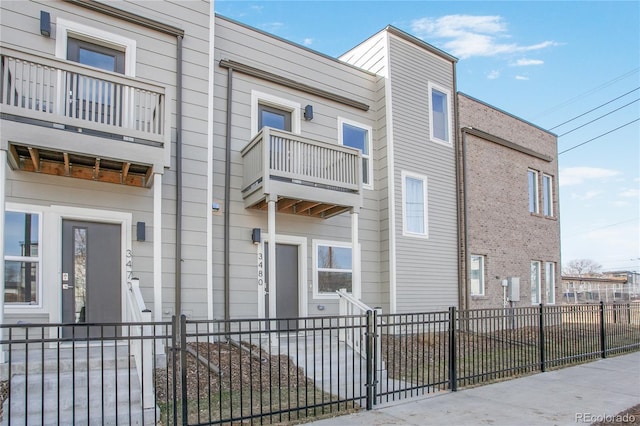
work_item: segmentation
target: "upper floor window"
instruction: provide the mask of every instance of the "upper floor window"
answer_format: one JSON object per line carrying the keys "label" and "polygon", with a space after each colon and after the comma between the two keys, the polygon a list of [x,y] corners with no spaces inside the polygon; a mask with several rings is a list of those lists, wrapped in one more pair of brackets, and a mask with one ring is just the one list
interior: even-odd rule
{"label": "upper floor window", "polygon": [[528,169],[528,185],[529,207],[529,213],[539,213],[538,192],[538,172],[534,170]]}
{"label": "upper floor window", "polygon": [[295,134],[300,134],[300,113],[301,109],[300,104],[287,99],[253,90],[251,92],[251,133],[253,138],[262,128],[266,126],[291,132]]}
{"label": "upper floor window", "polygon": [[403,215],[403,234],[407,235],[423,237],[428,237],[427,191],[427,177],[402,171],[402,193]]}
{"label": "upper floor window", "polygon": [[109,71],[124,74],[125,68],[125,56],[124,51],[101,45],[92,43],[86,41],[68,37],[67,54],[67,59],[76,62]]}
{"label": "upper floor window", "polygon": [[258,127],[261,129],[266,126],[281,130],[291,131],[291,112],[264,104],[258,104]]}
{"label": "upper floor window", "polygon": [[339,136],[339,140],[341,144],[355,148],[360,150],[362,155],[362,176],[364,188],[373,189],[372,171],[373,167],[371,156],[372,146],[371,137],[372,131],[371,127],[344,119],[338,118]]}
{"label": "upper floor window", "polygon": [[546,216],[553,216],[553,178],[549,175],[543,174],[542,178],[543,188],[542,194],[543,214]]}
{"label": "upper floor window", "polygon": [[39,296],[41,260],[40,253],[40,214],[12,211],[6,211],[5,216],[4,243],[4,259],[5,263],[4,276],[5,283],[4,298],[4,304],[23,304],[36,305],[40,303]]}
{"label": "upper floor window", "polygon": [[320,297],[324,296],[335,297],[336,290],[345,289],[348,293],[353,293],[352,272],[352,249],[350,244],[326,241],[314,241],[314,251],[313,256],[314,265],[313,292],[315,297]]}
{"label": "upper floor window", "polygon": [[447,144],[451,144],[450,117],[450,92],[442,87],[429,83],[430,123],[430,139],[437,142],[442,142]]}
{"label": "upper floor window", "polygon": [[471,295],[478,296],[484,296],[484,256],[478,255],[471,255],[470,260],[470,291]]}

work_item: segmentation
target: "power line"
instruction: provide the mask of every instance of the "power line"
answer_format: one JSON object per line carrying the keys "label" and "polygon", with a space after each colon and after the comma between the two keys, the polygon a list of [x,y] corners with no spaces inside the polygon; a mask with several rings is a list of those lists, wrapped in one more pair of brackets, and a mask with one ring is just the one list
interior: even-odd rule
{"label": "power line", "polygon": [[563,125],[575,120],[575,119],[579,118],[613,102],[631,93],[640,89],[640,87],[638,87],[634,89],[609,101],[598,106],[584,113],[574,117],[549,129],[550,130],[552,130]]}
{"label": "power line", "polygon": [[618,108],[598,117],[573,129],[566,132],[558,136],[560,137],[564,136],[574,131],[584,127],[596,121],[609,115],[634,103],[639,101],[640,99],[635,99],[635,100],[628,103]]}
{"label": "power line", "polygon": [[602,134],[591,139],[574,146],[558,153],[558,155],[560,155],[567,152],[586,144],[606,135],[618,130],[640,120],[640,118],[638,118],[634,120],[616,128]]}
{"label": "power line", "polygon": [[567,235],[562,235],[562,238],[566,238],[574,236],[580,234],[580,235],[584,235],[586,233],[598,230],[604,229],[623,224],[637,221],[640,217],[640,216],[636,216],[635,218],[629,219],[614,223],[601,226],[584,230],[584,229],[579,232]]}
{"label": "power line", "polygon": [[636,73],[640,70],[640,67],[638,67],[607,82],[606,82],[599,86],[564,102],[548,109],[537,115],[537,117],[543,116],[549,113],[561,108],[574,102],[583,97],[598,91],[611,85]]}

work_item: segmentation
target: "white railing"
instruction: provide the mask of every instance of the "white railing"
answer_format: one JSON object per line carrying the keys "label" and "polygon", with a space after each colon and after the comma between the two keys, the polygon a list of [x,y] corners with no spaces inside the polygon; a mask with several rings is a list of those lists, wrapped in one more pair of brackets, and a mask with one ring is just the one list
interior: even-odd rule
{"label": "white railing", "polygon": [[261,181],[267,191],[268,181],[271,177],[311,183],[337,190],[358,192],[361,187],[361,169],[362,161],[360,151],[346,146],[317,141],[287,132],[265,127],[258,134],[242,151],[244,172],[243,179],[243,190],[248,189]]}
{"label": "white railing", "polygon": [[[366,358],[366,352],[361,349],[361,342],[366,342],[366,337],[367,329],[366,324],[362,324],[362,317],[371,311],[376,311],[381,315],[381,309],[377,308],[372,308],[350,294],[344,288],[336,291],[339,297],[339,315],[344,318],[340,318],[339,340],[344,342],[363,358]],[[384,366],[381,355],[381,340],[380,335],[375,346],[377,365],[377,370],[382,371]],[[376,330],[381,330],[381,321],[378,316],[378,324],[376,324]],[[358,330],[358,335],[355,334]]]}
{"label": "white railing", "polygon": [[631,301],[640,298],[640,284],[609,284],[589,282],[575,283],[577,282],[570,282],[564,284],[563,298],[565,303],[582,303],[592,301],[602,301],[606,303],[613,302],[618,302]]}
{"label": "white railing", "polygon": [[[152,325],[140,324],[142,325],[128,326],[127,328],[136,338],[131,340],[131,346],[136,368],[138,378],[143,390],[143,409],[151,409],[155,407],[155,400],[153,384],[153,339],[144,339],[152,335]],[[127,307],[125,315],[126,322],[139,323],[151,323],[151,312],[146,306],[140,290],[138,279],[134,278],[130,282],[127,293]]]}
{"label": "white railing", "polygon": [[124,137],[145,139],[165,143],[165,138],[171,133],[166,129],[169,124],[166,108],[166,96],[164,87],[148,83],[116,73],[103,71],[67,61],[30,54],[2,47],[0,65],[0,107],[4,113],[76,127],[119,134]]}

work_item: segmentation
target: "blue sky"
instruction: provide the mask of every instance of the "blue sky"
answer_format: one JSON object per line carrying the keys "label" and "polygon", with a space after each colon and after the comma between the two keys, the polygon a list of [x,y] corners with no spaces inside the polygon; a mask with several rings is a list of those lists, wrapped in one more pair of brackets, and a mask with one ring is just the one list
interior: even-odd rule
{"label": "blue sky", "polygon": [[493,2],[481,1],[259,1],[215,0],[215,9],[217,13],[334,57],[338,56],[390,24],[458,57],[458,89],[472,96],[558,134],[560,201],[563,265],[574,259],[591,259],[601,264],[604,270],[622,269],[640,271],[640,71],[640,1],[587,2],[527,1]]}

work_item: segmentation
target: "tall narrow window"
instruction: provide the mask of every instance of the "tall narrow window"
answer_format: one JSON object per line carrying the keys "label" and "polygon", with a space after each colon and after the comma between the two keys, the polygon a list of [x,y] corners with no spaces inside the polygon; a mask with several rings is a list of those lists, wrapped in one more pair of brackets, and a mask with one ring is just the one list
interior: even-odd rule
{"label": "tall narrow window", "polygon": [[531,261],[531,303],[534,305],[541,303],[541,261]]}
{"label": "tall narrow window", "polygon": [[471,295],[476,296],[484,296],[484,256],[476,255],[471,255],[470,262],[470,291]]}
{"label": "tall narrow window", "polygon": [[451,143],[450,136],[450,127],[449,106],[450,100],[449,91],[443,88],[438,87],[430,83],[429,88],[430,116],[430,136],[432,140],[449,144]]}
{"label": "tall narrow window", "polygon": [[20,212],[7,211],[5,215],[4,244],[5,263],[4,278],[5,282],[4,303],[9,304],[29,304],[34,305],[39,303],[39,289],[40,257],[39,242],[40,220],[39,214]]}
{"label": "tall narrow window", "polygon": [[553,181],[550,175],[543,174],[542,178],[543,186],[543,191],[542,195],[543,199],[543,214],[546,216],[553,216]]}
{"label": "tall narrow window", "polygon": [[343,145],[352,147],[360,150],[362,155],[362,173],[363,185],[367,188],[372,189],[372,172],[371,149],[371,127],[340,118],[338,119],[339,133],[339,140]]}
{"label": "tall narrow window", "polygon": [[530,169],[528,171],[528,183],[529,205],[529,213],[539,213],[538,192],[538,172]]}
{"label": "tall narrow window", "polygon": [[350,245],[328,242],[314,242],[315,249],[314,254],[314,296],[335,296],[336,290],[345,289],[352,294],[352,249]]}
{"label": "tall narrow window", "polygon": [[555,263],[551,262],[545,262],[545,279],[546,301],[549,304],[555,304]]}
{"label": "tall narrow window", "polygon": [[405,235],[428,237],[427,195],[427,177],[403,172],[402,177],[403,189],[402,193],[403,205],[403,230]]}

